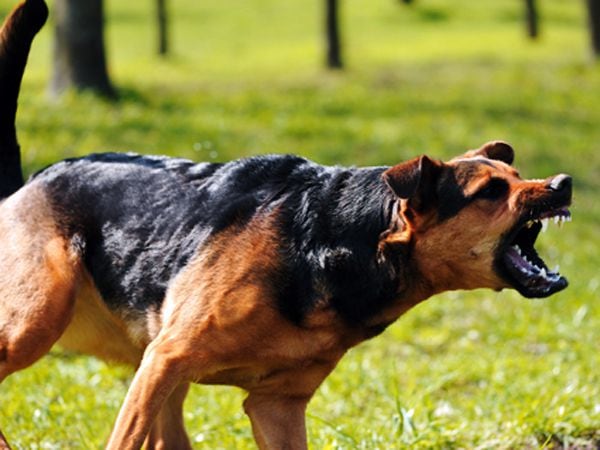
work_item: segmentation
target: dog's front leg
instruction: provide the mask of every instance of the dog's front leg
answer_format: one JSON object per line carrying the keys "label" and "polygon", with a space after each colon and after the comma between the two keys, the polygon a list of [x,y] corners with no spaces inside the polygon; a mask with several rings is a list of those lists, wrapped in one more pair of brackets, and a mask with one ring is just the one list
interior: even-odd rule
{"label": "dog's front leg", "polygon": [[183,404],[189,388],[189,383],[184,383],[175,388],[173,392],[165,402],[154,423],[145,441],[144,446],[144,450],[191,450],[191,446],[185,429],[183,413]]}
{"label": "dog's front leg", "polygon": [[311,397],[296,397],[273,395],[255,394],[251,393],[244,402],[244,408],[251,420],[253,433],[260,450],[307,450],[305,419],[306,406]]}
{"label": "dog's front leg", "polygon": [[112,433],[107,446],[107,450],[135,450],[140,449],[154,422],[165,402],[172,394],[176,388],[184,383],[182,365],[182,359],[175,350],[178,347],[167,339],[163,339],[159,337],[148,346],[141,363],[136,373],[120,411]]}

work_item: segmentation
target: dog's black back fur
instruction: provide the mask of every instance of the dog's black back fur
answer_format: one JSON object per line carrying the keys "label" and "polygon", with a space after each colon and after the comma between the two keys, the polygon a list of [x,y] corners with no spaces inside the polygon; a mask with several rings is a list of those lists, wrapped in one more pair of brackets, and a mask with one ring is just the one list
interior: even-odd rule
{"label": "dog's black back fur", "polygon": [[317,300],[326,295],[335,309],[350,323],[358,325],[393,299],[398,288],[394,270],[376,255],[379,235],[389,227],[395,198],[381,178],[384,167],[353,169],[321,166],[296,156],[265,156],[239,160],[225,164],[207,163],[195,164],[187,160],[109,153],[68,160],[49,167],[33,177],[33,181],[43,183],[65,228],[82,243],[86,265],[104,299],[111,308],[130,308],[138,310],[160,306],[169,282],[196,253],[220,232],[230,227],[242,226],[258,215],[275,214],[279,235],[286,237],[279,249],[283,263],[273,276],[279,307],[286,317],[299,324]]}

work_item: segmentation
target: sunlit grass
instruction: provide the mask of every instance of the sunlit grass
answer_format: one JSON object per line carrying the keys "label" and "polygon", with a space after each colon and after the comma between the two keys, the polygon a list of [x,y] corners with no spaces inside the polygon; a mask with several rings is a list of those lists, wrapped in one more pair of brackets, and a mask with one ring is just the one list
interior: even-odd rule
{"label": "sunlit grass", "polygon": [[[342,3],[348,70],[333,74],[321,70],[320,2],[262,0],[219,2],[174,1],[174,54],[165,61],[154,58],[151,1],[107,1],[108,21],[107,38],[113,78],[123,95],[120,104],[105,103],[89,95],[68,95],[53,103],[44,93],[50,72],[51,28],[47,27],[35,44],[21,102],[19,126],[27,173],[61,158],[106,150],[164,153],[200,160],[224,160],[257,153],[292,152],[326,163],[355,165],[392,164],[420,153],[444,159],[494,138],[508,139],[516,148],[518,168],[525,177],[542,177],[563,171],[575,176],[574,221],[561,230],[553,227],[539,239],[539,250],[552,266],[557,262],[572,284],[567,290],[545,301],[528,301],[511,292],[450,293],[424,303],[400,319],[383,336],[352,349],[316,395],[308,411],[309,442],[314,449],[477,448],[595,448],[600,440],[600,324],[598,256],[600,165],[600,68],[590,63],[582,2],[544,1],[542,5],[542,38],[535,44],[524,39],[521,2],[503,0],[494,2],[419,0],[410,9],[394,1],[350,0]],[[86,357],[67,355],[57,349],[33,367],[10,377],[0,386],[0,427],[17,448],[100,448],[106,440],[129,381],[129,372]],[[242,392],[234,388],[194,386],[185,407],[190,435],[197,448],[216,449],[253,448],[249,424],[241,409]]]}

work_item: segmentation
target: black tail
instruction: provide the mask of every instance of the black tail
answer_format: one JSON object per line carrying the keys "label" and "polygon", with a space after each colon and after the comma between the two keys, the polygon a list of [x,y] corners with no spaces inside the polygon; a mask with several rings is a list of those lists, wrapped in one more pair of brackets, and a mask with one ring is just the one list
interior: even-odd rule
{"label": "black tail", "polygon": [[16,135],[15,120],[19,90],[31,44],[34,37],[46,21],[48,14],[48,10],[44,0],[26,0],[15,8],[5,21],[0,31],[0,199],[5,198],[20,188],[23,184],[23,180],[20,159],[20,150]]}

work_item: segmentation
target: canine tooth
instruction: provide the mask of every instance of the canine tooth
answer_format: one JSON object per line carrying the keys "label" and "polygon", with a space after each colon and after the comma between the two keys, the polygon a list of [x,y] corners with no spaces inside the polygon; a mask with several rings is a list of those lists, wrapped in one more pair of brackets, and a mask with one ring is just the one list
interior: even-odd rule
{"label": "canine tooth", "polygon": [[543,218],[545,219],[541,219],[541,223],[542,225],[541,231],[544,232],[547,230],[548,226],[549,220],[548,218]]}
{"label": "canine tooth", "polygon": [[555,224],[558,224],[559,220],[560,222],[560,217],[558,216],[554,216],[554,218],[553,219]]}
{"label": "canine tooth", "polygon": [[540,273],[542,277],[547,278],[546,268],[545,270],[545,268],[541,268],[541,269]]}
{"label": "canine tooth", "polygon": [[553,270],[554,273],[557,274],[559,273],[559,269],[560,269],[559,265],[556,265]]}

